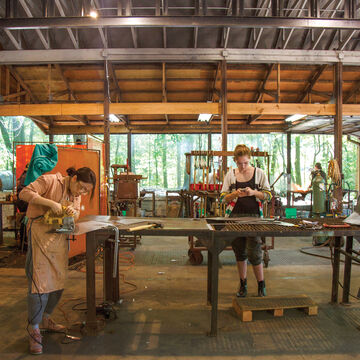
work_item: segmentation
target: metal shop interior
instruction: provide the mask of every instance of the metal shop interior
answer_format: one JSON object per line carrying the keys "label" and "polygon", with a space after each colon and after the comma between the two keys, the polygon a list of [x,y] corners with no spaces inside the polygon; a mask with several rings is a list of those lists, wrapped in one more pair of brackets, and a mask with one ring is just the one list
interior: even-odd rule
{"label": "metal shop interior", "polygon": [[46,359],[133,360],[360,360],[360,0],[0,0],[0,360],[29,359],[36,354]]}

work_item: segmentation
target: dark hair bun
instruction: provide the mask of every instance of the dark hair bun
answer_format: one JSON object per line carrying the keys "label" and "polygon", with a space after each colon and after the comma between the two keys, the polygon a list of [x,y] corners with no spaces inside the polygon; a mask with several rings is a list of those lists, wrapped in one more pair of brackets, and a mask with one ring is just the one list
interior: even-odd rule
{"label": "dark hair bun", "polygon": [[73,167],[71,167],[66,170],[66,171],[69,176],[72,177],[78,174],[77,173],[77,172],[75,168]]}

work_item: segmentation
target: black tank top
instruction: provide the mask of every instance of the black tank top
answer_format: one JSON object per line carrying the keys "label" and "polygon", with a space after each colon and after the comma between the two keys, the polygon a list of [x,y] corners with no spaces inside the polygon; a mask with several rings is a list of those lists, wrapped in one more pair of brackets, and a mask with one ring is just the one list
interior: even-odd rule
{"label": "black tank top", "polygon": [[[260,215],[259,206],[255,196],[248,196],[244,197],[239,197],[236,202],[235,206],[231,214],[231,216],[242,215]],[[253,176],[250,180],[246,182],[242,182],[236,181],[236,189],[249,187],[254,190],[256,189],[255,185],[255,181],[256,169],[255,167]]]}

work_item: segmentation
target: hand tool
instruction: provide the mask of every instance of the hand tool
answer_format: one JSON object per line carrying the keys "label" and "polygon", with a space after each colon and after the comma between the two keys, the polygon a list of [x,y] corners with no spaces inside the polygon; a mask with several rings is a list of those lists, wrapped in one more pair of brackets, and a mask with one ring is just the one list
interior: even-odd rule
{"label": "hand tool", "polygon": [[159,223],[150,223],[146,224],[132,227],[130,227],[126,230],[131,232],[134,231],[135,231],[147,229],[154,228],[163,228],[163,224]]}

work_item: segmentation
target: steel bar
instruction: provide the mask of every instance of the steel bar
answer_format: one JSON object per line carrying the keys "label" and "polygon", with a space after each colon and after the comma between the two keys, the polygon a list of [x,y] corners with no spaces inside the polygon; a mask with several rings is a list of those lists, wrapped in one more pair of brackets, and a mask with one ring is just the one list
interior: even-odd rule
{"label": "steel bar", "polygon": [[340,249],[341,237],[337,236],[335,238],[334,250],[333,259],[333,270],[332,285],[332,289],[331,302],[333,303],[337,303],[338,301],[338,285],[339,281],[340,265]]}
{"label": "steel bar", "polygon": [[295,63],[300,64],[325,64],[336,63],[341,60],[344,65],[353,65],[358,66],[359,63],[360,51],[345,51],[341,52],[332,50],[313,50],[251,49],[237,49],[229,48],[225,50],[221,49],[217,49],[155,48],[144,48],[132,49],[114,48],[104,49],[98,48],[96,49],[65,49],[1,51],[0,54],[0,64],[18,65],[25,64],[64,63],[90,63],[104,61],[105,56],[109,61],[116,62],[139,62],[139,58],[143,62],[148,62],[155,63],[160,61],[173,62],[207,62],[218,61],[226,59],[228,63],[287,63],[291,64]]}
{"label": "steel bar", "polygon": [[[240,28],[250,28],[305,29],[311,28],[316,29],[360,29],[360,19],[354,19],[311,18],[269,17],[208,16],[123,16],[122,16],[120,17],[99,17],[95,19],[90,17],[76,17],[20,18],[4,18],[0,19],[0,28],[12,30],[28,30],[69,28],[84,28],[113,27],[222,27],[226,26]],[[20,0],[22,4],[25,1]]]}

